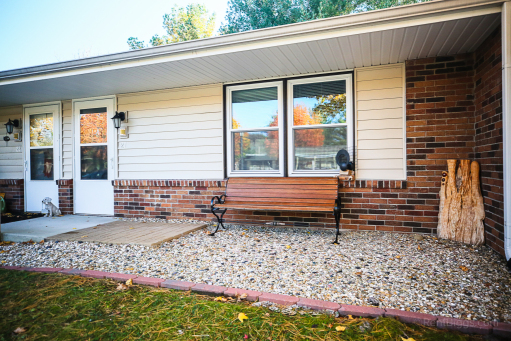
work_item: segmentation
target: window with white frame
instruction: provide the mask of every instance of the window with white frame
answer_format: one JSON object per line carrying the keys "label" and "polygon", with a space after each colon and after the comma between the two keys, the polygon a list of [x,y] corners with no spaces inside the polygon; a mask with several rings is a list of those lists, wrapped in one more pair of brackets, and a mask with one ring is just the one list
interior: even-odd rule
{"label": "window with white frame", "polygon": [[351,123],[352,117],[351,74],[344,75],[297,79],[288,82],[288,131],[288,167],[289,175],[324,174],[331,173],[338,174],[339,168],[335,160],[337,152],[341,149],[351,150],[352,132],[352,127]]}
{"label": "window with white frame", "polygon": [[[351,150],[352,132],[352,74],[304,78],[285,81],[238,85],[226,87],[227,111],[227,158],[228,176],[284,176],[284,160],[287,155],[287,175],[292,176],[310,176],[338,174],[339,168],[334,160],[339,149]],[[287,107],[284,111],[284,103],[283,85],[287,81]],[[284,127],[284,115],[288,116]],[[286,151],[284,147],[286,137],[287,141]]]}
{"label": "window with white frame", "polygon": [[228,137],[229,155],[227,159],[228,163],[229,174],[236,174],[240,176],[252,176],[262,173],[268,176],[283,176],[283,158],[282,117],[283,108],[282,101],[282,82],[272,82],[228,87],[227,92],[228,108]]}

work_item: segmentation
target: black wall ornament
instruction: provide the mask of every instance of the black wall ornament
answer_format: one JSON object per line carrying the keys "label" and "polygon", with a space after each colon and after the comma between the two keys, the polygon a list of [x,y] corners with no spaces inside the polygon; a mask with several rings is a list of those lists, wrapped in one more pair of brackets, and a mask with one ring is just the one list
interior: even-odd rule
{"label": "black wall ornament", "polygon": [[340,149],[342,150],[339,150],[336,156],[336,162],[339,166],[342,171],[350,170],[353,171],[355,170],[355,166],[353,162],[350,161],[350,157],[349,152],[344,149]]}

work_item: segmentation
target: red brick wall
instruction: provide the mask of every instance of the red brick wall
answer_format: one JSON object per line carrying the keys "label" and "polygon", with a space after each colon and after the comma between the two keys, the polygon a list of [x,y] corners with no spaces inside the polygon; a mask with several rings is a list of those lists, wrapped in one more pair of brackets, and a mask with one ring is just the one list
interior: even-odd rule
{"label": "red brick wall", "polygon": [[194,219],[205,220],[212,217],[209,209],[211,198],[215,195],[220,195],[225,193],[225,181],[217,181],[207,180],[203,181],[183,180],[116,180],[113,182],[114,188],[114,202],[115,216],[131,218],[138,217],[149,217],[165,219],[194,218]]}
{"label": "red brick wall", "polygon": [[406,62],[407,109],[406,114],[407,140],[407,167],[408,195],[428,198],[426,205],[416,205],[413,210],[409,210],[407,214],[416,215],[429,219],[423,223],[423,229],[429,228],[436,233],[441,172],[447,169],[446,159],[474,159],[475,134],[473,64],[472,55],[459,55],[454,56],[421,59]]}
{"label": "red brick wall", "polygon": [[502,109],[502,74],[501,51],[501,31],[499,27],[475,52],[475,99],[476,137],[475,156],[481,166],[481,182],[486,214],[485,223],[485,235],[487,244],[504,256],[504,217],[503,194],[503,150]]}
{"label": "red brick wall", "polygon": [[0,179],[0,193],[5,193],[5,198],[7,210],[12,211],[24,211],[24,179],[10,179],[4,180]]}
{"label": "red brick wall", "polygon": [[65,180],[57,180],[58,188],[59,204],[59,208],[63,215],[69,214],[73,214],[73,179],[67,179]]}

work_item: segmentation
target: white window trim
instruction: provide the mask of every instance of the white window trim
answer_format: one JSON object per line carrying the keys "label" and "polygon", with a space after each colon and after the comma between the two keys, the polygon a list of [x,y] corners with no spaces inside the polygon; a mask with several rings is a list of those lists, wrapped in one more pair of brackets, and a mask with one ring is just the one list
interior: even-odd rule
{"label": "white window trim", "polygon": [[346,80],[346,124],[340,124],[317,125],[303,126],[296,129],[302,129],[318,127],[325,127],[347,126],[347,147],[351,160],[353,160],[353,122],[353,77],[351,73],[339,75],[302,78],[288,81],[287,98],[287,131],[288,161],[287,159],[288,173],[288,177],[306,177],[338,175],[340,170],[339,169],[331,170],[308,170],[294,171],[294,154],[293,131],[294,126],[293,107],[293,85],[300,84],[313,83],[327,81],[342,80]]}
{"label": "white window trim", "polygon": [[[227,154],[227,173],[228,177],[256,177],[260,176],[269,177],[284,177],[284,140],[283,136],[284,130],[283,120],[284,116],[283,99],[283,81],[277,81],[275,82],[268,82],[248,84],[233,86],[228,86],[226,89],[226,113],[227,111],[226,123],[227,127],[226,131],[227,135],[227,146],[226,150]],[[248,171],[233,170],[234,161],[233,160],[234,156],[232,147],[232,132],[243,131],[261,131],[263,130],[277,130],[279,135],[279,170],[277,171],[260,170],[254,171]],[[232,91],[272,87],[276,86],[278,90],[278,120],[279,124],[277,129],[273,128],[243,129],[232,129],[232,121],[233,117],[232,108]]]}

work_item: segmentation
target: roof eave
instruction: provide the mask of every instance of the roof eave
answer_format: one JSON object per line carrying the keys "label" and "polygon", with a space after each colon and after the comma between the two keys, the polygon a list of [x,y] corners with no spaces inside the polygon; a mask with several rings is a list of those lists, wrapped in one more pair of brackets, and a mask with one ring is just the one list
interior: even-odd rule
{"label": "roof eave", "polygon": [[300,36],[330,30],[336,30],[345,28],[366,27],[377,24],[390,23],[394,21],[415,20],[433,15],[463,13],[467,15],[476,9],[481,10],[501,11],[502,4],[508,0],[438,0],[434,1],[341,16],[285,25],[190,41],[176,43],[168,45],[129,51],[63,62],[4,71],[0,72],[0,85],[4,81],[26,78],[25,81],[30,81],[31,76],[38,76],[51,73],[105,66],[128,62],[135,62],[163,56],[175,55],[181,53],[191,53],[214,48],[230,47],[249,43],[287,38],[293,36]]}

